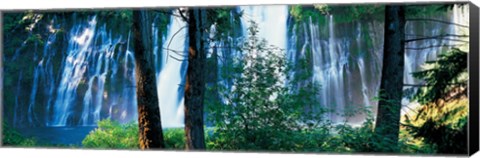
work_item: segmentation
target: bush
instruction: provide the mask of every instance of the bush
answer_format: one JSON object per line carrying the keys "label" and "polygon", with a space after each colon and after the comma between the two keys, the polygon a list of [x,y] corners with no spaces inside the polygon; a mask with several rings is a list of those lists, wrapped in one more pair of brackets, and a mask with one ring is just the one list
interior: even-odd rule
{"label": "bush", "polygon": [[[291,77],[289,72],[293,67],[285,60],[284,51],[273,46],[269,46],[266,41],[257,37],[258,29],[253,21],[249,30],[249,36],[239,49],[243,52],[241,59],[230,64],[230,75],[221,77],[232,79],[234,84],[230,87],[221,85],[213,88],[220,97],[214,101],[206,100],[206,104],[209,109],[208,116],[215,125],[208,145],[210,149],[227,150],[255,150],[278,151],[298,151],[305,147],[312,148],[318,146],[316,142],[305,146],[305,141],[312,141],[313,135],[320,134],[313,131],[321,121],[320,117],[313,117],[322,114],[322,109],[314,108],[319,106],[316,96],[318,87],[311,80],[312,73],[309,71],[308,64],[298,65],[303,67],[295,68],[304,70]],[[311,133],[311,137],[304,136]]]}
{"label": "bush", "polygon": [[[139,149],[139,145],[138,124],[133,122],[125,124],[121,124],[117,122],[106,119],[98,122],[98,128],[90,132],[82,142],[82,145],[87,148],[113,149]],[[164,129],[163,133],[166,149],[184,149],[185,145],[185,134],[184,130],[179,128],[173,129]]]}
{"label": "bush", "polygon": [[452,49],[439,55],[437,60],[427,62],[425,70],[413,73],[414,77],[425,81],[425,86],[421,88],[414,94],[413,98],[423,105],[416,110],[417,113],[412,117],[405,116],[403,125],[411,136],[418,139],[422,139],[422,143],[430,145],[434,149],[436,153],[447,154],[467,154],[467,146],[468,137],[467,133],[468,123],[468,77],[467,68],[468,53],[457,48]]}
{"label": "bush", "polygon": [[468,133],[467,129],[468,127],[468,99],[464,98],[463,99],[455,100],[445,103],[444,107],[440,108],[433,105],[425,105],[420,108],[422,111],[412,118],[407,117],[404,125],[406,129],[412,137],[423,140],[423,144],[429,144],[432,146],[436,153],[447,154],[466,154],[468,151],[467,141],[468,143]]}
{"label": "bush", "polygon": [[3,123],[2,132],[2,145],[5,146],[9,146],[28,147],[32,147],[37,145],[38,143],[36,139],[32,138],[27,138],[23,136],[15,130],[7,125],[6,123]]}
{"label": "bush", "polygon": [[183,128],[173,128],[171,129],[165,129],[163,130],[164,138],[166,149],[174,149],[183,150],[185,147],[185,140],[186,142],[185,136],[185,132]]}
{"label": "bush", "polygon": [[134,123],[120,124],[116,122],[106,119],[107,120],[102,120],[98,122],[98,128],[90,132],[82,142],[82,145],[87,148],[92,148],[113,149],[134,149],[139,148],[138,143],[139,138],[138,135],[138,125]]}

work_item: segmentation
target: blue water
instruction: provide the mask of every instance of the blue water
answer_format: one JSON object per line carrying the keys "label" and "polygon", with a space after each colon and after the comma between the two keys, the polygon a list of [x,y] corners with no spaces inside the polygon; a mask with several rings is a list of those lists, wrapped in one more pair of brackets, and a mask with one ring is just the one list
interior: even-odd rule
{"label": "blue water", "polygon": [[34,138],[43,144],[60,145],[71,145],[80,146],[83,139],[88,135],[90,131],[94,130],[97,127],[93,126],[81,126],[77,127],[38,127],[26,128],[16,129],[24,136]]}

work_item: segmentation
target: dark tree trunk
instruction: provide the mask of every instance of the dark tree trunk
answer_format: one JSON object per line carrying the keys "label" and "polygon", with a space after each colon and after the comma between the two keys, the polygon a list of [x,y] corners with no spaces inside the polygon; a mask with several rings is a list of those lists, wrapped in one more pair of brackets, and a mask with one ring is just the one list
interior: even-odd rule
{"label": "dark tree trunk", "polygon": [[398,140],[400,119],[401,105],[403,86],[404,58],[404,37],[405,15],[403,6],[395,5],[397,6],[386,6],[385,15],[384,51],[383,64],[381,82],[379,95],[380,99],[378,106],[375,131],[376,135],[381,139],[380,141],[388,144],[382,152],[394,152],[398,151]]}
{"label": "dark tree trunk", "polygon": [[136,76],[136,87],[138,115],[139,133],[139,145],[141,149],[165,148],[164,147],[163,133],[161,124],[160,111],[158,100],[156,85],[156,80],[154,66],[152,60],[152,52],[150,49],[150,39],[149,27],[142,24],[142,22],[148,22],[148,14],[143,11],[133,11],[133,24],[134,52],[136,67],[135,66]]}
{"label": "dark tree trunk", "polygon": [[205,17],[205,11],[201,9],[190,9],[188,13],[188,28],[189,50],[188,65],[186,77],[184,101],[185,109],[185,122],[186,144],[186,150],[201,150],[205,149],[204,127],[204,121],[203,117],[204,111],[204,106],[203,104],[205,88],[205,73],[206,57],[204,39],[206,34],[204,33]]}

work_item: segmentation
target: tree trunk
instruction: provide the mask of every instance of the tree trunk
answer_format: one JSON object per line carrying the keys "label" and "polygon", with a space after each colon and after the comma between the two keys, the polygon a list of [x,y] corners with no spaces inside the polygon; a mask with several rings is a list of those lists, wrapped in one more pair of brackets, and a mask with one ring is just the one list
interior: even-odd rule
{"label": "tree trunk", "polygon": [[205,88],[205,75],[206,56],[204,40],[206,35],[203,30],[205,23],[205,11],[201,9],[190,9],[188,13],[188,20],[189,50],[188,65],[186,77],[184,101],[185,109],[185,123],[186,145],[186,150],[201,150],[205,149],[204,127],[203,113],[204,115],[204,106],[203,104]]}
{"label": "tree trunk", "polygon": [[139,145],[142,150],[157,148],[164,148],[163,132],[161,124],[160,111],[158,101],[156,80],[154,66],[152,60],[152,52],[150,49],[150,37],[149,29],[150,27],[142,25],[142,22],[148,22],[148,14],[143,11],[133,11],[133,24],[134,52],[136,67],[135,65],[136,77],[136,87],[138,115],[139,133]]}
{"label": "tree trunk", "polygon": [[387,143],[388,147],[382,152],[394,152],[398,151],[398,140],[400,119],[401,105],[403,86],[404,58],[404,34],[405,18],[404,7],[396,5],[394,6],[386,6],[385,15],[384,51],[383,64],[381,82],[379,95],[380,99],[378,107],[375,129],[375,134],[382,139],[381,141]]}

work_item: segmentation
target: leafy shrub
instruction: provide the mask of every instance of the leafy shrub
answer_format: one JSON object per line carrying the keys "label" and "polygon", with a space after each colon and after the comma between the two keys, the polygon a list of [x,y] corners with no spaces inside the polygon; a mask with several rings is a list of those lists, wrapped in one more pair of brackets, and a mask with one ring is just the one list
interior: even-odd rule
{"label": "leafy shrub", "polygon": [[171,129],[165,129],[163,130],[164,138],[166,149],[174,149],[183,150],[185,147],[185,140],[186,142],[185,136],[185,132],[183,128],[173,128]]}
{"label": "leafy shrub", "polygon": [[[82,142],[82,145],[87,148],[113,149],[139,149],[138,142],[139,138],[138,131],[138,123],[133,123],[121,124],[117,122],[106,119],[98,122],[98,128],[90,132]],[[164,138],[166,149],[184,149],[185,145],[185,133],[183,129],[176,128],[174,129],[164,129]]]}
{"label": "leafy shrub", "polygon": [[133,149],[138,148],[138,125],[134,123],[120,124],[117,122],[106,119],[107,120],[102,120],[98,122],[98,128],[90,132],[82,142],[82,145],[87,148],[91,148],[114,149]]}
{"label": "leafy shrub", "polygon": [[464,98],[445,103],[446,105],[442,108],[436,108],[431,105],[425,105],[419,109],[426,110],[418,114],[412,118],[406,118],[404,126],[411,135],[416,138],[422,139],[424,143],[431,144],[437,153],[446,154],[466,154],[467,152],[468,130],[467,132],[468,124],[468,100]]}
{"label": "leafy shrub", "polygon": [[6,123],[3,123],[2,132],[2,145],[5,146],[9,146],[28,147],[32,147],[37,145],[38,143],[36,139],[32,138],[27,138],[23,136],[15,130],[7,125]]}
{"label": "leafy shrub", "polygon": [[468,53],[457,48],[453,48],[445,53],[440,54],[438,59],[434,61],[430,61],[426,63],[427,69],[413,73],[414,77],[421,79],[425,81],[425,86],[419,89],[413,98],[423,105],[417,109],[417,113],[412,117],[405,116],[405,120],[403,125],[406,129],[414,138],[421,139],[424,144],[429,144],[434,148],[436,153],[449,154],[463,154],[467,153],[467,143],[468,137],[467,132],[468,124],[468,95],[467,97],[468,82],[467,65]]}
{"label": "leafy shrub", "polygon": [[[229,87],[221,85],[215,87],[220,99],[212,101],[207,100],[208,115],[215,126],[212,133],[211,142],[207,143],[210,148],[222,150],[258,150],[291,151],[300,150],[305,144],[304,134],[319,134],[311,132],[321,120],[320,117],[316,117],[322,110],[317,108],[314,114],[313,111],[315,106],[319,105],[316,97],[317,85],[311,81],[312,73],[308,71],[307,64],[301,65],[307,71],[302,71],[307,75],[294,75],[293,78],[289,76],[289,71],[292,67],[286,60],[282,50],[273,46],[269,46],[266,41],[257,37],[258,32],[256,23],[252,22],[252,27],[249,28],[249,36],[240,48],[243,53],[241,59],[231,63],[230,75],[222,78],[231,78],[234,82],[233,86]],[[305,145],[309,147],[317,146],[316,143]]]}

